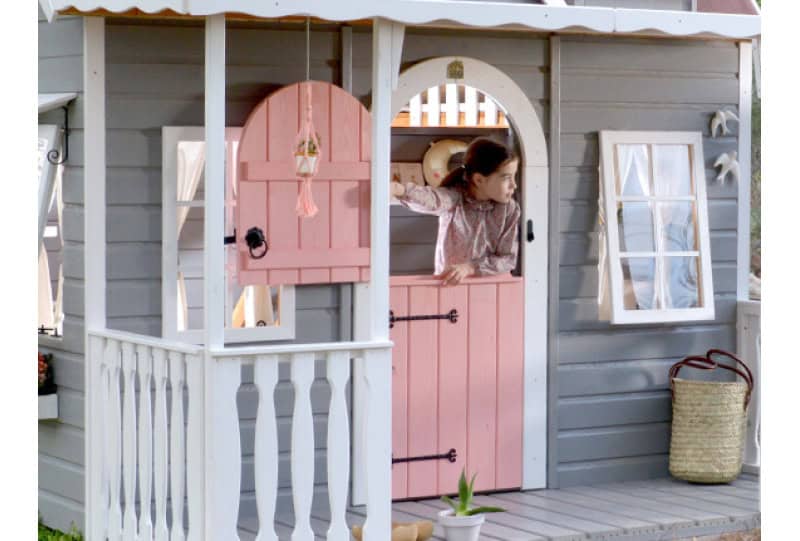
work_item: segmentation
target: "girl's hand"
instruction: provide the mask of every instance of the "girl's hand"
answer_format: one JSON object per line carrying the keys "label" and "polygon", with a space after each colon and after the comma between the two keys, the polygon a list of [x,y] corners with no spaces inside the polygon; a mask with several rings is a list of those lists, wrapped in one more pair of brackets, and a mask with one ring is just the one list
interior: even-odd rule
{"label": "girl's hand", "polygon": [[472,264],[467,262],[453,265],[449,267],[442,273],[434,277],[438,279],[442,279],[442,285],[446,286],[453,285],[458,285],[463,279],[472,275],[475,273],[475,268]]}
{"label": "girl's hand", "polygon": [[391,192],[394,197],[400,197],[404,196],[406,191],[404,185],[399,182],[391,182]]}

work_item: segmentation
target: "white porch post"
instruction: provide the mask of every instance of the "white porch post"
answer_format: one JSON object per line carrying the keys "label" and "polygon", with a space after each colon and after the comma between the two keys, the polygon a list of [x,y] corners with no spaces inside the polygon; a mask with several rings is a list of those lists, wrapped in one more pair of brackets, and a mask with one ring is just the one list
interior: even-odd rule
{"label": "white porch post", "polygon": [[[230,413],[235,410],[235,381],[237,364],[229,363],[225,366],[213,358],[211,349],[224,347],[224,227],[225,101],[226,23],[224,13],[207,17],[205,25],[205,141],[206,145],[204,223],[204,354],[205,478],[205,540],[238,539],[236,527],[238,516],[238,504],[240,471],[232,471],[238,466],[236,462],[227,460],[232,449],[239,447],[229,437]],[[238,436],[238,425],[235,432]]]}
{"label": "white porch post", "polygon": [[85,424],[86,430],[85,463],[85,528],[87,541],[95,541],[104,538],[107,509],[102,509],[102,428],[98,412],[101,402],[95,393],[99,392],[98,373],[93,366],[101,361],[92,354],[98,349],[91,347],[88,331],[92,329],[104,329],[106,324],[106,142],[105,105],[105,20],[101,17],[85,17],[84,21],[83,36],[84,62],[83,67],[84,105],[84,277],[85,363]]}
{"label": "white porch post", "polygon": [[750,248],[750,222],[751,200],[751,141],[752,109],[752,42],[743,40],[739,45],[739,82],[740,86],[739,113],[738,153],[740,169],[738,192],[737,261],[737,299],[741,301],[749,300],[749,282],[751,253]]}
{"label": "white porch post", "polygon": [[[371,144],[372,150],[371,173],[371,267],[369,287],[369,337],[371,341],[388,340],[389,286],[389,194],[391,115],[392,83],[392,22],[376,17],[373,24],[372,71],[372,117]],[[364,447],[364,471],[366,479],[367,518],[364,529],[365,541],[385,540],[390,538],[391,526],[391,352],[383,350],[379,353],[371,352],[365,356],[363,369],[366,385],[366,410],[361,441],[355,442]]]}

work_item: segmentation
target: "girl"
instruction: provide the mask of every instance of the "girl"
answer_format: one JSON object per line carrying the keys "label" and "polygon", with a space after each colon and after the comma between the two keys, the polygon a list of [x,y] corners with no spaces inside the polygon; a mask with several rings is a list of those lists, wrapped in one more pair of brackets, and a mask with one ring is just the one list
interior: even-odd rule
{"label": "girl", "polygon": [[436,247],[435,264],[435,277],[443,280],[443,285],[457,285],[463,278],[474,275],[482,276],[509,272],[515,268],[517,262],[520,209],[513,197],[516,186],[515,178],[519,161],[513,152],[504,145],[487,138],[476,138],[467,148],[462,166],[450,172],[439,187],[392,183],[392,194],[406,207],[417,212],[439,216],[439,229]]}

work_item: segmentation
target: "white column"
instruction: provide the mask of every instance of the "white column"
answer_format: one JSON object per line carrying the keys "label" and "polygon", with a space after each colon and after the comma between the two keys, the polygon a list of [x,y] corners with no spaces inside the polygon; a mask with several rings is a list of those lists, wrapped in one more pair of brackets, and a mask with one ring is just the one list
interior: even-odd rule
{"label": "white column", "polygon": [[389,203],[389,180],[390,171],[392,75],[391,68],[392,27],[390,21],[376,18],[373,27],[372,74],[372,151],[371,174],[372,179],[371,194],[371,267],[369,288],[370,292],[370,340],[388,340],[389,286],[389,214],[387,210]]}
{"label": "white column", "polygon": [[[99,363],[101,359],[96,355],[91,355],[89,329],[104,329],[106,322],[106,184],[105,179],[106,157],[105,98],[105,20],[101,17],[85,17],[83,31],[83,57],[84,157],[84,282],[85,286],[84,301],[85,336],[84,341],[87,362]],[[95,394],[100,389],[91,379],[94,372],[89,366],[85,371],[85,416],[84,425],[87,430],[85,452],[85,520],[87,541],[99,540],[103,535],[103,523],[106,511],[99,508],[103,504],[101,496],[102,426],[92,422],[101,398]],[[96,346],[94,353],[100,353]]]}
{"label": "white column", "polygon": [[738,193],[737,252],[737,300],[749,300],[750,248],[750,217],[751,177],[751,120],[752,98],[752,42],[743,40],[739,45],[739,80],[740,86],[739,111],[738,154],[740,170]]}
{"label": "white column", "polygon": [[204,222],[204,323],[206,348],[222,347],[224,339],[224,208],[225,190],[224,179],[225,145],[225,15],[215,15],[206,18],[205,47],[205,140],[206,144]]}

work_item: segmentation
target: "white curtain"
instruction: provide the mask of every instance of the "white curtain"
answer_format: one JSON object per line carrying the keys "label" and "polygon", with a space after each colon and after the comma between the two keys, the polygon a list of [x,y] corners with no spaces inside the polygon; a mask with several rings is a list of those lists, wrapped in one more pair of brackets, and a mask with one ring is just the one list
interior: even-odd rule
{"label": "white curtain", "polygon": [[43,244],[41,244],[38,260],[38,321],[37,326],[42,326],[52,328],[54,323],[53,319],[54,311],[52,289],[47,252]]}
{"label": "white curtain", "polygon": [[[177,144],[177,201],[188,202],[194,199],[203,171],[205,159],[205,142],[182,141]],[[177,288],[178,294],[178,303],[177,330],[186,330],[188,323],[188,307],[184,277],[183,273],[179,271]],[[178,206],[176,211],[177,219],[177,238],[179,239],[190,209],[188,206]]]}
{"label": "white curtain", "polygon": [[[649,203],[627,203],[622,207],[621,220],[617,227],[622,228],[622,238],[625,244],[620,246],[620,251],[654,251],[653,222],[653,213]],[[646,145],[617,145],[621,163],[621,195],[638,196],[651,195],[649,168],[649,159]],[[626,260],[630,274],[630,284],[637,309],[656,309],[657,291],[655,286],[656,258],[630,258]]]}

